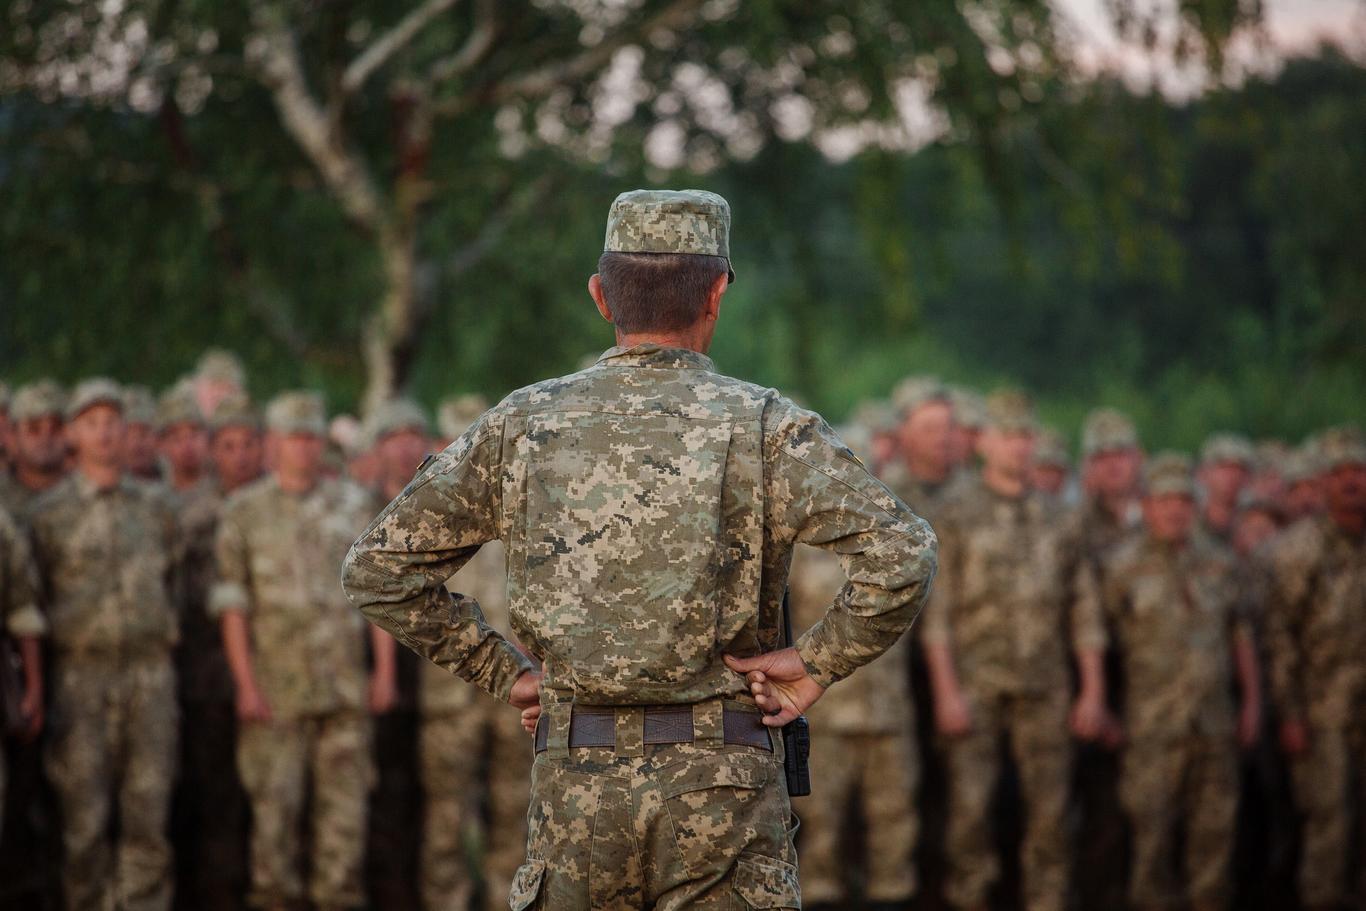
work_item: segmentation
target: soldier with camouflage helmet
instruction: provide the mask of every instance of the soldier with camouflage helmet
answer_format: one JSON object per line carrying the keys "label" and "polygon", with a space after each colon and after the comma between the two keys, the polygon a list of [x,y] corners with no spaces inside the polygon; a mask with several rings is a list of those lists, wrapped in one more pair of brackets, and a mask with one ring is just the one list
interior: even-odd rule
{"label": "soldier with camouflage helmet", "polygon": [[[1245,613],[1235,555],[1195,528],[1195,489],[1189,457],[1167,452],[1153,458],[1146,470],[1143,505],[1144,527],[1105,554],[1100,571],[1099,597],[1114,628],[1127,687],[1123,715],[1126,737],[1121,790],[1132,830],[1129,906],[1136,911],[1165,908],[1188,901],[1193,911],[1224,909],[1230,897],[1232,848],[1238,800],[1238,746],[1252,748],[1260,727],[1260,682],[1251,624]],[[1178,887],[1173,878],[1178,827],[1184,830],[1186,884]],[[1235,675],[1242,708],[1233,703]]]}
{"label": "soldier with camouflage helmet", "polygon": [[[698,191],[636,191],[620,195],[610,210],[606,250],[588,287],[602,315],[614,323],[618,344],[585,371],[514,392],[432,461],[356,542],[344,565],[343,584],[364,614],[417,651],[524,711],[536,730],[527,857],[510,890],[512,908],[680,907],[703,902],[797,909],[800,900],[780,738],[773,735],[831,686],[892,646],[914,619],[934,573],[935,541],[928,527],[870,476],[822,420],[773,392],[721,376],[706,356],[729,277],[729,207],[721,197]],[[791,648],[781,649],[781,603],[792,546],[800,542],[839,551],[852,578],[820,621]],[[543,679],[512,644],[489,627],[476,600],[449,594],[444,581],[494,538],[507,545],[511,620],[519,639],[545,664]]]}
{"label": "soldier with camouflage helmet", "polygon": [[12,426],[10,437],[13,445],[11,474],[0,476],[0,502],[22,526],[26,524],[31,506],[42,493],[58,483],[67,472],[67,445],[64,429],[64,414],[67,400],[64,390],[52,380],[40,380],[18,388],[11,402],[10,411]]}
{"label": "soldier with camouflage helmet", "polygon": [[1294,797],[1303,825],[1299,880],[1300,901],[1310,911],[1340,907],[1351,896],[1364,894],[1362,845],[1351,837],[1363,826],[1362,808],[1366,806],[1366,718],[1366,444],[1352,432],[1337,432],[1320,440],[1327,513],[1302,519],[1279,537],[1270,551],[1271,585],[1267,610],[1271,689],[1281,717],[1280,745],[1291,760]]}
{"label": "soldier with camouflage helmet", "polygon": [[[1105,718],[1101,656],[1107,638],[1096,603],[1078,590],[1085,567],[1076,515],[1063,513],[1055,502],[1029,489],[1028,474],[1037,426],[1031,402],[1020,393],[1005,390],[990,397],[979,449],[984,461],[982,475],[965,484],[935,520],[942,542],[941,570],[928,606],[922,633],[934,699],[935,722],[947,750],[949,794],[947,898],[958,908],[982,908],[1000,869],[990,834],[990,804],[1000,773],[1001,741],[1008,740],[1019,775],[1027,823],[1020,854],[1027,910],[1062,909],[1067,894],[1069,853],[1064,823],[1071,769],[1070,725],[1080,737],[1096,737]],[[1081,671],[1081,689],[1070,711],[1069,651]]]}
{"label": "soldier with camouflage helmet", "polygon": [[[177,712],[172,651],[179,629],[168,588],[178,546],[174,517],[158,492],[127,477],[123,468],[123,392],[110,380],[94,379],[78,384],[66,406],[67,434],[75,454],[75,472],[37,499],[30,521],[51,632],[53,660],[52,709],[46,771],[58,798],[64,841],[63,889],[68,909],[167,909],[171,898],[171,849],[165,834],[176,761]],[[110,822],[118,818],[117,836],[111,836]]]}
{"label": "soldier with camouflage helmet", "polygon": [[[326,416],[319,396],[296,391],[276,397],[266,411],[273,455],[272,473],[236,492],[224,506],[215,543],[217,577],[210,596],[210,610],[220,617],[224,643],[235,684],[239,728],[237,765],[252,808],[250,906],[265,909],[289,908],[307,900],[320,909],[356,908],[364,903],[361,875],[368,796],[374,777],[370,713],[387,711],[394,699],[393,640],[373,634],[374,672],[367,672],[363,629],[336,586],[336,570],[355,532],[365,524],[372,502],[366,492],[350,483],[321,476]],[[303,808],[311,803],[311,863],[302,856]]]}

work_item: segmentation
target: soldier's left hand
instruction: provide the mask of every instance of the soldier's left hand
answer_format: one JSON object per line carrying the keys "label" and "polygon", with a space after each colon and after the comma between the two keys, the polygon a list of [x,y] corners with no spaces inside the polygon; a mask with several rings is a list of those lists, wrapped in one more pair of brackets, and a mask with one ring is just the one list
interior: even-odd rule
{"label": "soldier's left hand", "polygon": [[1261,733],[1261,709],[1260,702],[1255,700],[1245,700],[1241,708],[1238,724],[1238,739],[1241,746],[1245,749],[1249,749],[1256,745]]}
{"label": "soldier's left hand", "polygon": [[1076,701],[1069,715],[1069,726],[1073,734],[1081,740],[1093,741],[1099,738],[1105,730],[1107,719],[1107,713],[1105,705],[1101,699],[1083,694]]}

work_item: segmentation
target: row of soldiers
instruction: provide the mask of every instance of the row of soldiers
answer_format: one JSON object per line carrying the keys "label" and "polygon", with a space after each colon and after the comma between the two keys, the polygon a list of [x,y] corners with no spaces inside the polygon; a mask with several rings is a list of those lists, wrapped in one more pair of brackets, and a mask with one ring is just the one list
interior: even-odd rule
{"label": "row of soldiers", "polygon": [[[808,906],[847,906],[851,885],[843,826],[857,806],[868,856],[859,891],[870,906],[902,907],[916,896],[924,765],[941,761],[947,780],[944,895],[960,909],[984,907],[1005,866],[997,855],[993,798],[1006,763],[1016,770],[1025,821],[1019,857],[1026,908],[1064,908],[1072,884],[1076,745],[1097,743],[1122,757],[1121,795],[1131,831],[1130,898],[1135,908],[1226,904],[1241,750],[1265,746],[1270,708],[1305,823],[1300,895],[1307,908],[1347,903],[1351,814],[1360,815],[1366,697],[1366,577],[1362,553],[1366,464],[1359,437],[1339,430],[1296,452],[1257,451],[1235,436],[1212,438],[1196,466],[1171,453],[1144,460],[1133,424],[1115,412],[1097,411],[1084,424],[1080,473],[1016,392],[981,399],[926,378],[902,382],[888,404],[861,409],[843,435],[895,493],[932,522],[942,541],[941,571],[916,635],[833,690],[813,708],[815,795],[799,803],[803,889]],[[421,891],[426,909],[467,908],[477,887],[490,907],[503,905],[523,848],[530,751],[513,713],[424,662],[418,680],[406,680],[390,639],[368,632],[335,584],[340,559],[361,528],[407,484],[418,461],[462,432],[485,405],[468,397],[444,405],[435,438],[421,409],[401,401],[382,406],[365,424],[327,419],[316,395],[288,392],[257,414],[234,359],[217,352],[157,401],[146,390],[90,380],[68,393],[45,381],[17,389],[0,412],[7,471],[0,475],[4,622],[21,655],[22,699],[14,758],[37,756],[56,796],[63,844],[62,885],[68,908],[150,908],[195,908],[238,907],[237,868],[249,838],[249,903],[256,908],[362,907],[365,836],[391,808],[384,778],[409,759],[386,757],[393,707],[416,691],[416,776],[422,784]],[[799,628],[817,620],[844,579],[837,560],[803,548],[792,567],[792,605]],[[476,597],[494,625],[507,629],[502,552],[488,545],[450,584]],[[175,859],[165,836],[174,811]],[[913,670],[928,683],[913,694]]]}
{"label": "row of soldiers", "polygon": [[[1093,412],[1082,427],[1082,469],[1075,479],[1059,437],[1040,426],[1028,397],[1006,390],[985,399],[919,376],[899,384],[889,405],[865,407],[843,436],[898,496],[930,521],[940,538],[940,570],[915,634],[831,692],[810,710],[817,789],[799,809],[803,819],[802,883],[807,907],[846,907],[851,889],[849,853],[841,848],[852,808],[862,826],[861,892],[870,908],[905,908],[918,889],[915,858],[928,797],[920,792],[923,755],[944,777],[943,893],[953,908],[984,909],[1003,872],[994,797],[1006,766],[1014,773],[1023,823],[1018,847],[1021,905],[1031,911],[1057,911],[1076,903],[1074,857],[1098,860],[1117,883],[1128,867],[1128,905],[1135,909],[1227,909],[1240,793],[1271,801],[1275,785],[1244,757],[1278,753],[1289,766],[1302,830],[1298,878],[1299,903],[1306,909],[1366,908],[1361,878],[1366,779],[1366,446],[1354,428],[1335,428],[1295,450],[1223,433],[1208,440],[1197,461],[1172,451],[1145,458],[1134,423],[1113,409]],[[790,584],[798,626],[818,620],[845,579],[837,558],[804,548],[795,557]],[[1118,756],[1117,781],[1075,774],[1081,744]],[[1128,864],[1076,843],[1079,814],[1089,839],[1122,844],[1127,821]],[[919,731],[911,686],[914,664],[926,683],[924,718],[933,730]],[[1120,907],[1125,902],[1093,889],[1080,907]],[[1106,786],[1116,790],[1124,821],[1107,812]],[[1259,780],[1239,782],[1242,764]]]}

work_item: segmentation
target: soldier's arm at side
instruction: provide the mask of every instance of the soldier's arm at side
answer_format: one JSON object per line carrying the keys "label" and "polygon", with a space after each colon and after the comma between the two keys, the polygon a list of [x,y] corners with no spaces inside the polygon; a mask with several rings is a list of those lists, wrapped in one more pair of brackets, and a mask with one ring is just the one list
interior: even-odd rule
{"label": "soldier's arm at side", "polygon": [[1095,564],[1082,553],[1079,538],[1073,544],[1074,560],[1073,564],[1070,621],[1073,650],[1078,670],[1079,690],[1070,719],[1070,725],[1075,735],[1087,741],[1099,737],[1106,725],[1106,690],[1103,667],[1107,638]]}
{"label": "soldier's arm at side", "polygon": [[939,571],[926,607],[921,637],[933,701],[933,710],[936,728],[945,736],[960,736],[971,730],[971,713],[960,684],[952,648],[951,619],[954,604],[961,590],[960,577],[961,540],[952,519],[947,518],[939,524],[940,540]]}
{"label": "soldier's arm at side", "polygon": [[38,589],[35,566],[27,540],[7,516],[0,512],[0,543],[5,561],[0,579],[0,597],[4,602],[4,622],[6,632],[14,638],[19,648],[24,677],[21,711],[27,723],[22,737],[31,742],[41,731],[44,719],[41,640],[48,632],[47,622],[38,605]]}
{"label": "soldier's arm at side", "polygon": [[534,668],[528,659],[486,623],[476,599],[449,593],[443,585],[486,542],[498,537],[501,506],[499,473],[501,438],[500,426],[490,422],[487,415],[423,469],[409,486],[382,512],[353,545],[344,562],[341,582],[350,600],[368,620],[423,657],[473,683],[503,701],[510,701],[517,678]]}
{"label": "soldier's arm at side", "polygon": [[1296,754],[1307,748],[1306,703],[1302,677],[1304,660],[1300,637],[1302,617],[1312,588],[1312,573],[1299,551],[1297,529],[1292,528],[1272,549],[1265,610],[1265,624],[1268,640],[1268,684],[1282,721],[1279,739],[1284,752]]}
{"label": "soldier's arm at side", "polygon": [[215,538],[215,581],[210,590],[207,607],[209,614],[218,617],[225,655],[234,684],[236,712],[242,721],[270,721],[271,710],[255,679],[252,661],[248,613],[250,605],[250,575],[246,540],[237,511],[229,506],[217,530]]}

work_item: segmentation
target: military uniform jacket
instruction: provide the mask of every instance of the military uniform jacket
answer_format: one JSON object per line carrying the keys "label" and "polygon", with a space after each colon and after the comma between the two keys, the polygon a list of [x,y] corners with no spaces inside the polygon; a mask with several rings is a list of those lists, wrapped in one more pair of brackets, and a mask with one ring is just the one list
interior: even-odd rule
{"label": "military uniform jacket", "polygon": [[442,583],[487,540],[506,543],[511,624],[520,642],[544,662],[543,701],[595,704],[674,704],[748,695],[744,680],[723,665],[723,652],[744,656],[780,648],[782,599],[794,542],[808,543],[840,552],[851,581],[841,590],[828,614],[798,640],[797,647],[814,679],[828,686],[888,649],[912,623],[930,586],[935,566],[935,538],[927,526],[870,475],[823,421],[772,391],[716,374],[709,358],[690,351],[644,345],[610,350],[589,370],[515,391],[424,468],[357,541],[347,559],[343,577],[349,595],[366,616],[415,650],[505,700],[527,660],[487,625],[476,602],[446,593]]}
{"label": "military uniform jacket", "polygon": [[353,538],[370,516],[372,499],[364,489],[348,481],[321,479],[308,493],[285,493],[272,475],[237,490],[224,505],[215,545],[217,576],[209,598],[209,611],[217,616],[230,609],[247,612],[252,639],[253,669],[259,686],[277,717],[290,718],[364,709],[368,680],[363,622],[349,606],[337,582],[337,571]]}
{"label": "military uniform jacket", "polygon": [[965,687],[981,695],[1054,692],[1068,687],[1070,659],[1067,642],[1075,649],[1103,649],[1107,639],[1096,598],[1083,596],[1078,587],[1093,583],[1084,568],[1078,516],[1035,491],[1013,499],[997,495],[977,477],[954,493],[935,522],[942,541],[941,569],[921,632],[924,642],[949,644]]}
{"label": "military uniform jacket", "polygon": [[1349,538],[1327,516],[1305,518],[1285,531],[1270,549],[1270,581],[1266,611],[1270,659],[1270,679],[1273,696],[1283,713],[1326,727],[1366,726],[1366,540]]}
{"label": "military uniform jacket", "polygon": [[47,623],[38,605],[37,576],[27,535],[22,532],[9,514],[0,506],[0,630],[18,638],[39,637],[47,634]]}
{"label": "military uniform jacket", "polygon": [[[486,622],[494,629],[506,635],[510,628],[506,594],[507,582],[504,548],[497,542],[492,542],[482,548],[448,583],[448,588],[463,590],[478,601]],[[424,715],[456,711],[481,701],[494,705],[483,692],[451,673],[449,668],[425,660],[420,666],[419,707]]]}
{"label": "military uniform jacket", "polygon": [[1127,684],[1126,725],[1133,738],[1176,737],[1191,734],[1231,737],[1236,726],[1233,699],[1233,639],[1250,635],[1233,553],[1199,531],[1184,548],[1165,545],[1141,529],[1115,547],[1103,561],[1100,591],[1105,610],[1116,632]]}
{"label": "military uniform jacket", "polygon": [[52,645],[59,656],[118,661],[167,655],[178,638],[178,623],[167,591],[178,546],[175,521],[163,497],[144,485],[125,476],[110,489],[99,490],[80,473],[74,473],[38,498],[32,508],[31,522],[34,547],[47,608]]}

